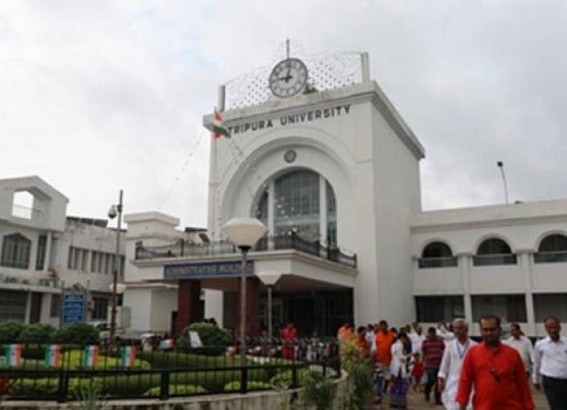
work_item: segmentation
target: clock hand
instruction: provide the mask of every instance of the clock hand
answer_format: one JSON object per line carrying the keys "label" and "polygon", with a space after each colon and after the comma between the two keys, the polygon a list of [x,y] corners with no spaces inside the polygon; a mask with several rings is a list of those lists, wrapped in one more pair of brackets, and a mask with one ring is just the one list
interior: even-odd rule
{"label": "clock hand", "polygon": [[291,70],[291,61],[288,61],[287,66],[286,80],[284,81],[288,82],[291,78],[290,74]]}

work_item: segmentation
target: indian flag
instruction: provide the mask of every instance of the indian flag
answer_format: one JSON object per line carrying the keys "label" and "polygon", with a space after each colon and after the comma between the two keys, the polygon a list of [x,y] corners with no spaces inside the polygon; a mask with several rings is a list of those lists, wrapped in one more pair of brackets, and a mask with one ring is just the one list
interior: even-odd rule
{"label": "indian flag", "polygon": [[95,367],[98,360],[99,351],[99,347],[94,345],[87,345],[89,346],[85,346],[83,353],[82,362],[82,366],[85,367]]}
{"label": "indian flag", "polygon": [[231,136],[228,130],[224,125],[223,123],[223,119],[222,114],[215,110],[214,112],[213,119],[213,131],[215,139],[220,139],[222,135],[223,136],[227,138],[230,138]]}
{"label": "indian flag", "polygon": [[121,359],[120,364],[121,362],[121,367],[132,367],[134,364],[136,357],[136,347],[134,346],[122,346],[121,349]]}
{"label": "indian flag", "polygon": [[61,364],[61,345],[57,344],[47,344],[45,352],[45,365],[52,367],[59,367]]}
{"label": "indian flag", "polygon": [[22,360],[22,344],[6,344],[5,347],[5,360],[8,366],[13,367],[20,367]]}

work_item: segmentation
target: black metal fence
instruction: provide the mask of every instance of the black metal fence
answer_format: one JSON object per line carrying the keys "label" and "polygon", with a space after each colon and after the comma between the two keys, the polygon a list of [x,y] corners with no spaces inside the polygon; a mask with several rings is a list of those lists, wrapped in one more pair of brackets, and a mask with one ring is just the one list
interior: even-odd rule
{"label": "black metal fence", "polygon": [[237,349],[238,345],[227,347],[207,347],[182,351],[171,349],[144,350],[140,345],[107,346],[99,345],[81,346],[77,345],[21,344],[3,344],[0,365],[0,395],[9,400],[49,400],[61,402],[83,400],[86,394],[95,394],[98,399],[158,398],[163,400],[173,397],[216,394],[232,392],[245,393],[252,390],[266,390],[283,384],[292,388],[300,386],[312,371],[321,372],[329,377],[340,377],[340,362],[337,345],[334,339],[317,339],[309,338],[281,344],[280,340],[269,341],[257,339],[249,341],[246,362],[242,364]]}
{"label": "black metal fence", "polygon": [[[345,252],[339,248],[334,246],[327,246],[317,241],[308,241],[293,233],[289,234],[265,237],[260,240],[254,248],[254,251],[261,251],[291,249],[295,250],[355,268],[357,265],[357,258],[355,253],[350,254]],[[177,242],[161,246],[145,246],[140,242],[136,245],[135,259],[138,260],[158,258],[165,258],[191,256],[199,256],[204,257],[232,253],[239,254],[240,251],[229,241],[221,241],[203,245],[188,244],[186,241],[181,239]]]}

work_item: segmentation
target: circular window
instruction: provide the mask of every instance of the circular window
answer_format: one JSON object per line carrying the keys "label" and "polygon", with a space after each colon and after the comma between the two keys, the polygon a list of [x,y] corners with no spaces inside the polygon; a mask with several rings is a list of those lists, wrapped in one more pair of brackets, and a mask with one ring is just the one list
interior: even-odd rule
{"label": "circular window", "polygon": [[287,163],[291,163],[295,161],[297,156],[295,150],[290,149],[292,150],[287,150],[284,155],[284,159]]}

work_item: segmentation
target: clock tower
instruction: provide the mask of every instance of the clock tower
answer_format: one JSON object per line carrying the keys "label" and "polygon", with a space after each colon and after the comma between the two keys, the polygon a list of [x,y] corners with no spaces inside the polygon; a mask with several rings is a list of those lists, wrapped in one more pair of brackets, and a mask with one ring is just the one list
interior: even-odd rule
{"label": "clock tower", "polygon": [[[316,57],[286,58],[269,68],[263,69],[220,87],[218,104],[230,137],[212,141],[209,183],[209,232],[215,242],[225,239],[220,226],[233,217],[250,216],[262,219],[269,231],[264,247],[272,254],[250,253],[256,273],[261,270],[277,271],[284,275],[279,292],[281,296],[281,321],[297,321],[307,314],[327,322],[326,335],[342,322],[373,323],[385,318],[397,326],[414,320],[412,287],[413,281],[409,225],[412,214],[421,210],[419,160],[424,157],[424,149],[377,83],[370,78],[367,53],[345,53]],[[317,248],[321,258],[302,259],[301,249],[285,258],[278,252],[280,241],[290,237]],[[224,291],[208,295],[204,309],[223,310],[225,322],[230,325],[233,308],[230,295]],[[212,130],[213,116],[204,116],[204,125]],[[355,264],[343,264],[345,256],[354,258]],[[258,285],[258,296],[261,300],[262,286]]]}

